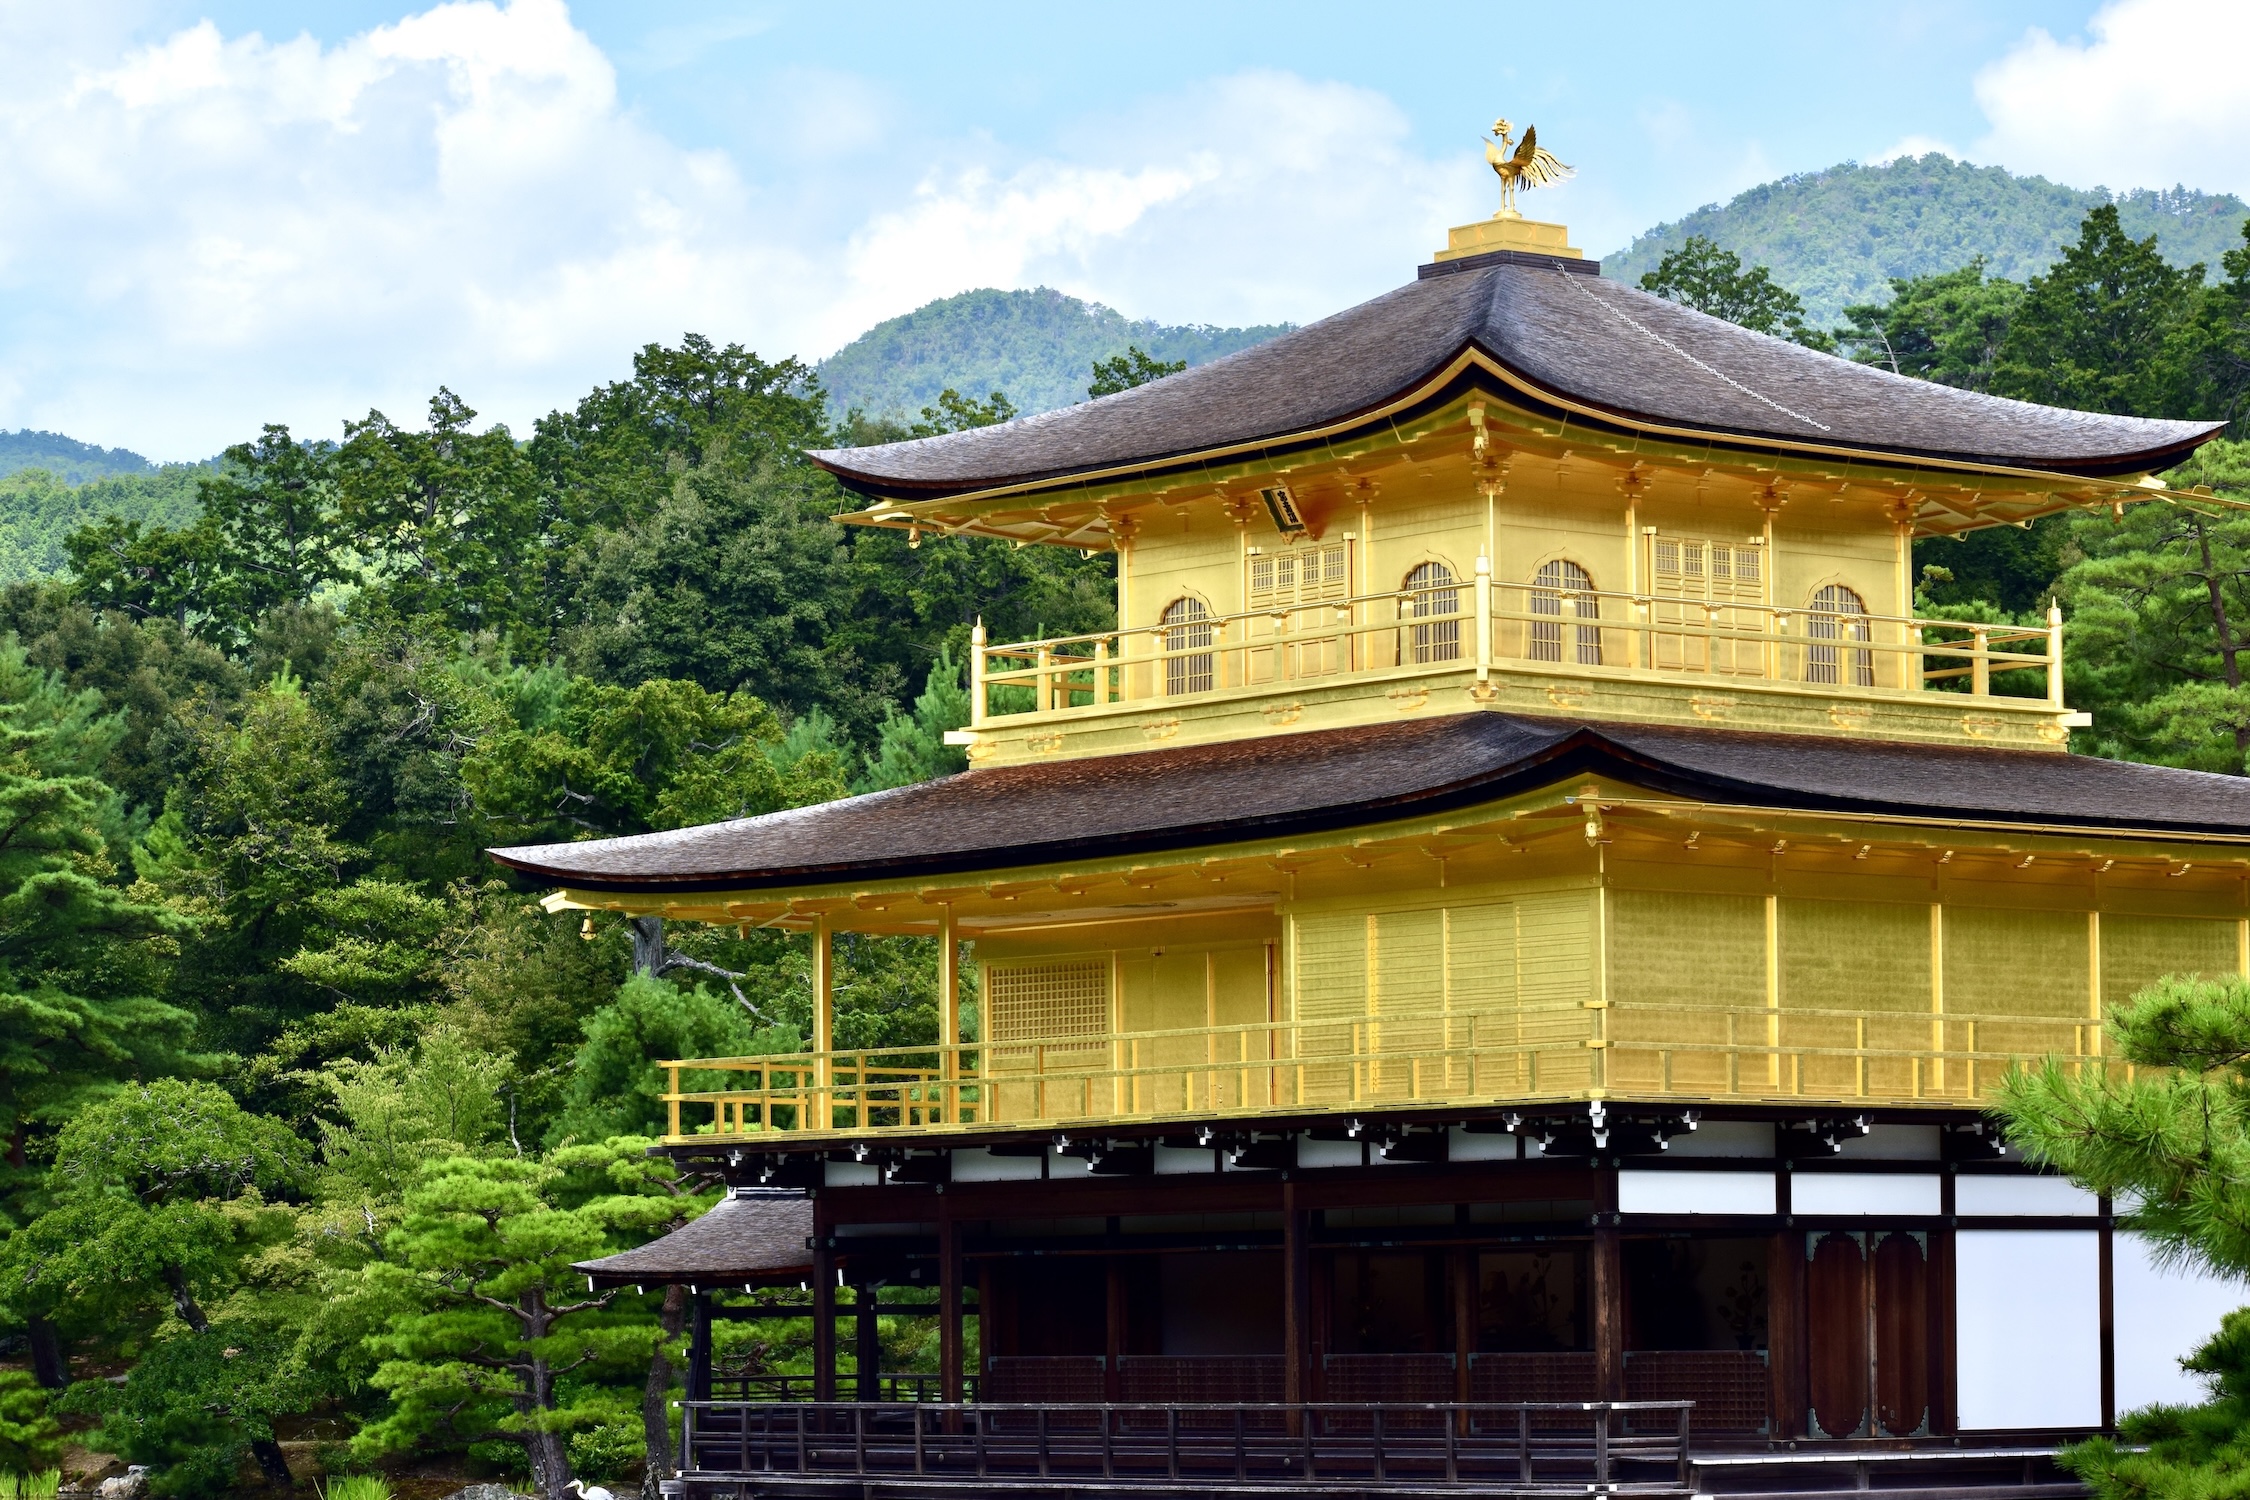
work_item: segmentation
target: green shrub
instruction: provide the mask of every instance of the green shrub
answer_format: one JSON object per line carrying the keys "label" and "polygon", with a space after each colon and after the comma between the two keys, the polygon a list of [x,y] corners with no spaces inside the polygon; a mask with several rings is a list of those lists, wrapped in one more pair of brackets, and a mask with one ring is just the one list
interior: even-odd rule
{"label": "green shrub", "polygon": [[319,1488],[323,1500],[391,1500],[391,1491],[387,1482],[379,1475],[336,1476]]}
{"label": "green shrub", "polygon": [[14,1474],[0,1473],[0,1500],[55,1500],[60,1488],[61,1476],[59,1469],[50,1468],[43,1471]]}
{"label": "green shrub", "polygon": [[579,1474],[590,1480],[615,1481],[645,1462],[645,1437],[638,1424],[611,1422],[582,1430],[572,1435],[569,1446],[572,1465]]}

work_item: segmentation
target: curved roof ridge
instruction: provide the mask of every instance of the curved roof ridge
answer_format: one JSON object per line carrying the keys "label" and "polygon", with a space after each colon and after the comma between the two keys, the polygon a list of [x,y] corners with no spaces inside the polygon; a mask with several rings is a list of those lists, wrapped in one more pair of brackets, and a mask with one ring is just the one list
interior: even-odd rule
{"label": "curved roof ridge", "polygon": [[809,456],[854,488],[875,495],[942,496],[1166,463],[1334,427],[1412,397],[1472,345],[1531,393],[1618,423],[1683,430],[1754,445],[1806,445],[1923,461],[2101,475],[2166,468],[2224,424],[2139,418],[2050,407],[1917,380],[1739,327],[1637,289],[1536,265],[1510,263],[1413,282],[1258,345],[1122,393],[983,428],[867,448],[814,450]]}

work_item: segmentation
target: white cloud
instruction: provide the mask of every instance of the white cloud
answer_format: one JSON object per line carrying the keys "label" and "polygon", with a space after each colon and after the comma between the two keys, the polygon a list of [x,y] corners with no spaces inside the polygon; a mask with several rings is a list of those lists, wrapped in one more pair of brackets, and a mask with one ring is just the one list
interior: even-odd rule
{"label": "white cloud", "polygon": [[[854,243],[852,298],[839,318],[847,326],[896,288],[1045,283],[1142,315],[1226,324],[1313,320],[1402,282],[1444,242],[1444,228],[1490,212],[1495,191],[1467,143],[1456,157],[1432,160],[1410,150],[1404,114],[1382,94],[1258,70],[1213,81],[1188,94],[1153,100],[1122,118],[1086,122],[1071,145],[1074,163],[1034,162],[1001,181],[974,172],[924,184],[911,206],[876,219]],[[1541,209],[1557,211],[1560,196],[1548,193]]]}
{"label": "white cloud", "polygon": [[972,286],[1049,284],[1167,320],[1308,320],[1407,279],[1452,224],[1490,209],[1470,151],[1436,162],[1411,150],[1404,115],[1380,93],[1278,73],[1248,72],[1081,125],[1045,154],[1008,153],[990,141],[927,142],[918,181],[887,154],[864,151],[891,102],[850,75],[779,76],[770,87],[840,99],[863,124],[818,160],[775,143],[771,163],[679,147],[620,104],[612,62],[573,24],[562,0],[453,0],[335,43],[226,34],[208,21],[137,46],[104,27],[58,27],[46,7],[0,7],[0,428],[42,426],[171,458],[201,457],[273,420],[319,435],[375,405],[406,422],[441,381],[520,432],[538,415],[625,371],[632,349],[691,329],[777,354],[822,355],[880,319]]}
{"label": "white cloud", "polygon": [[2113,0],[2088,22],[2089,40],[2058,40],[2039,28],[2029,31],[2011,52],[1979,72],[1974,92],[1992,128],[1974,147],[1974,157],[2081,187],[2165,187],[2183,183],[2214,191],[2250,192],[2250,75],[2239,64],[2250,52],[2250,8],[2235,0]]}

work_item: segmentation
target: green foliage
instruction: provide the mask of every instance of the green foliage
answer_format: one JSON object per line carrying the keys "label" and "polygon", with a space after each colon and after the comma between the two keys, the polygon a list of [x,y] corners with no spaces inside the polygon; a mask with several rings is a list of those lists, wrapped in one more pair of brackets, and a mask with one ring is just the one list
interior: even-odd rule
{"label": "green foliage", "polygon": [[1892,278],[1888,302],[1855,304],[1844,309],[1845,326],[1836,331],[1842,353],[1899,374],[1981,392],[1992,389],[2003,344],[2025,293],[2020,283],[1986,275],[1986,261],[1981,256],[1954,270],[1912,278]]}
{"label": "green foliage", "polygon": [[[2134,1074],[2077,1072],[2059,1060],[2009,1070],[1996,1096],[1994,1110],[2028,1160],[2059,1169],[2080,1185],[2131,1207],[2120,1222],[2153,1242],[2162,1256],[2240,1278],[2250,1274],[2250,980],[2232,974],[2221,979],[2169,976],[2108,1013],[2105,1028]],[[2250,1469],[2250,1308],[2227,1314],[2220,1331],[2182,1364],[2210,1381],[2211,1400],[2196,1406],[2153,1406],[2122,1418],[2117,1439],[2097,1438],[2064,1449],[2058,1460],[2103,1500],[2191,1500],[2240,1492]]]}
{"label": "green foliage", "polygon": [[332,1478],[319,1487],[320,1500],[391,1500],[392,1491],[388,1483],[379,1475],[349,1475]]}
{"label": "green foliage", "polygon": [[590,1479],[607,1481],[619,1479],[642,1465],[646,1456],[646,1441],[638,1421],[613,1420],[573,1433],[568,1446],[571,1462],[578,1473]]}
{"label": "green foliage", "polygon": [[983,402],[966,396],[949,387],[941,392],[934,405],[921,408],[921,420],[910,425],[909,437],[920,438],[998,424],[1011,420],[1017,415],[1017,409],[1001,391],[994,389]]}
{"label": "green foliage", "polygon": [[1153,358],[1134,344],[1122,354],[1105,361],[1097,359],[1092,366],[1092,382],[1086,394],[1092,399],[1115,394],[1185,370],[1188,366],[1185,359],[1166,361]]}
{"label": "green foliage", "polygon": [[[563,1111],[550,1136],[555,1143],[598,1141],[621,1135],[662,1135],[667,1129],[667,1108],[659,1097],[667,1085],[655,1064],[666,1059],[763,1055],[798,1051],[805,1043],[793,1026],[761,1029],[741,1005],[700,985],[685,989],[638,974],[618,989],[615,1000],[586,1019],[584,1044],[577,1052],[563,1099]],[[715,1077],[682,1085],[693,1088],[726,1086]]]}
{"label": "green foliage", "polygon": [[9,1483],[9,1478],[27,1479],[48,1469],[59,1461],[62,1449],[61,1430],[49,1411],[49,1398],[29,1374],[14,1370],[0,1370],[0,1500],[9,1500],[18,1485]]}
{"label": "green foliage", "polygon": [[961,666],[949,651],[941,650],[910,715],[894,714],[883,723],[876,752],[855,791],[872,791],[913,784],[966,769],[965,751],[945,743],[944,734],[969,724],[971,705]]}
{"label": "green foliage", "polygon": [[2236,1276],[2250,1275],[2250,979],[2171,976],[2109,1011],[2105,1031],[2116,1043],[2116,1056],[2139,1066],[2135,1074],[2078,1072],[2058,1060],[2010,1069],[1998,1090],[1994,1109],[2027,1159],[2056,1168],[2089,1190],[2134,1205],[2128,1223],[2166,1254]]}
{"label": "green foliage", "polygon": [[1643,233],[1624,250],[1604,257],[1604,274],[1632,284],[1691,236],[1703,236],[1754,264],[1769,266],[1779,282],[1805,299],[1809,321],[1824,327],[1843,317],[1846,306],[1878,301],[1893,278],[1915,278],[1948,272],[1982,258],[1990,275],[2021,282],[2047,268],[2093,210],[2114,201],[2125,233],[2136,240],[2155,234],[2173,265],[2215,264],[2225,247],[2238,243],[2247,210],[2239,199],[2184,190],[2136,190],[2115,198],[2101,190],[2080,190],[1932,154],[1871,167],[1848,162],[1827,170],[1782,178]]}
{"label": "green foliage", "polygon": [[574,679],[564,693],[553,725],[536,730],[510,729],[488,736],[462,764],[462,779],[484,815],[525,835],[568,838],[573,832],[630,833],[750,816],[841,795],[833,766],[805,756],[787,764],[767,752],[784,738],[779,718],[762,702],[746,694],[713,694],[691,681],[656,679],[628,689]]}
{"label": "green foliage", "polygon": [[158,983],[147,942],[177,932],[179,923],[126,891],[119,867],[131,830],[117,796],[94,775],[123,730],[92,693],[72,693],[52,674],[33,670],[12,640],[0,639],[0,1131],[16,1167],[0,1170],[0,1228],[27,1213],[35,1182],[21,1164],[26,1135],[70,1120],[130,1075],[185,1066],[191,1016],[153,996]]}
{"label": "green foliage", "polygon": [[383,1326],[368,1342],[381,1357],[371,1382],[390,1397],[391,1409],[359,1432],[353,1448],[368,1456],[414,1449],[436,1437],[519,1442],[544,1493],[564,1494],[573,1478],[567,1445],[571,1432],[601,1425],[608,1411],[593,1376],[628,1369],[647,1352],[646,1336],[615,1293],[590,1294],[571,1265],[637,1240],[673,1216],[668,1202],[629,1192],[574,1198],[569,1174],[555,1166],[513,1158],[454,1158],[427,1165],[405,1197],[403,1219],[385,1240],[391,1257],[365,1266],[351,1295],[364,1317]]}
{"label": "green foliage", "polygon": [[2136,241],[2124,234],[2116,205],[2103,205],[2087,216],[2079,238],[2046,273],[2030,278],[2003,340],[1992,387],[2000,393],[2055,406],[2147,416],[2179,414],[2189,397],[2178,361],[2167,357],[2168,347],[2189,315],[2204,273],[2201,264],[2175,269],[2159,252],[2155,236]]}
{"label": "green foliage", "polygon": [[1745,270],[1739,256],[1698,235],[1664,257],[1657,267],[1640,278],[1641,289],[1759,332],[1824,349],[1831,340],[1806,325],[1802,301],[1773,280],[1768,268],[1760,264]]}
{"label": "green foliage", "polygon": [[[2130,758],[2242,774],[2250,754],[2250,636],[2250,512],[2221,509],[2184,494],[2179,500],[2127,506],[2120,518],[2087,515],[2072,522],[2069,541],[2081,558],[2064,572],[2057,586],[2070,610],[2069,699],[2096,714],[2091,740],[2097,750]],[[2250,445],[2213,443],[2179,480],[2204,479],[2223,489],[2250,495]]]}
{"label": "green foliage", "polygon": [[2057,1463],[2080,1478],[2100,1500],[2209,1500],[2241,1492],[2250,1475],[2250,1308],[2227,1314],[2218,1333],[2182,1362],[2182,1368],[2207,1378],[2213,1399],[2196,1406],[2159,1405],[2126,1414],[2119,1422],[2118,1438],[2096,1437],[2061,1449]]}
{"label": "green foliage", "polygon": [[1042,288],[1025,291],[976,290],[930,303],[913,312],[881,323],[822,362],[818,373],[837,410],[900,418],[936,403],[942,389],[997,388],[1010,392],[1026,413],[1055,409],[1080,399],[1089,367],[1139,347],[1154,361],[1201,364],[1288,331],[1288,324],[1226,329],[1203,326],[1173,327],[1131,320],[1105,307]]}
{"label": "green foliage", "polygon": [[397,1201],[424,1165],[434,1161],[483,1153],[496,1144],[507,1124],[501,1096],[509,1070],[505,1059],[472,1047],[455,1027],[440,1024],[423,1033],[417,1046],[379,1049],[371,1062],[346,1057],[329,1065],[324,1076],[343,1123],[321,1122],[328,1197],[380,1202]]}
{"label": "green foliage", "polygon": [[196,515],[198,470],[185,466],[113,475],[58,472],[44,465],[20,467],[0,476],[0,584],[61,576],[71,565],[66,539],[74,532],[114,515],[140,524],[176,527],[193,523]]}

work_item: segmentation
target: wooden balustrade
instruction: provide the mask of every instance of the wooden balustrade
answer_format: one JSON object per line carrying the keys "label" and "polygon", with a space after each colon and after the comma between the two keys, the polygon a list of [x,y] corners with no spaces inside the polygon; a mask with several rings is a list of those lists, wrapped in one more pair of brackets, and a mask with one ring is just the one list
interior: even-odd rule
{"label": "wooden balustrade", "polygon": [[1859,693],[1918,693],[1966,678],[1967,697],[1991,697],[1994,673],[2044,670],[2049,704],[2061,706],[2062,628],[2054,613],[2045,626],[2011,626],[1915,617],[1855,614],[1605,591],[1566,592],[1492,580],[1482,573],[1449,589],[1366,595],[1298,607],[1213,615],[1187,623],[996,645],[973,642],[973,722],[1088,712],[1115,704],[1169,701],[1311,680],[1474,668],[1481,678],[1497,667],[1548,664],[1596,676],[1654,672],[1721,679],[1758,679]]}
{"label": "wooden balustrade", "polygon": [[860,1495],[872,1481],[1139,1487],[1221,1483],[1242,1487],[1388,1489],[1460,1488],[1500,1494],[1614,1493],[1681,1494],[1687,1492],[1691,1401],[1565,1403],[1037,1403],[684,1402],[682,1485],[690,1493],[720,1493],[785,1479],[794,1487]]}
{"label": "wooden balustrade", "polygon": [[[911,1135],[977,1127],[1200,1119],[1364,1108],[1582,1099],[1617,1090],[1687,1100],[1766,1102],[1810,1100],[1899,1104],[1975,1102],[2017,1058],[2057,1055],[2082,1068],[2106,1068],[2100,1022],[2081,1016],[1844,1010],[1817,1007],[1574,1001],[1480,1011],[1234,1025],[898,1049],[667,1061],[668,1141],[685,1142],[740,1135]],[[695,1074],[748,1084],[690,1089]]]}

